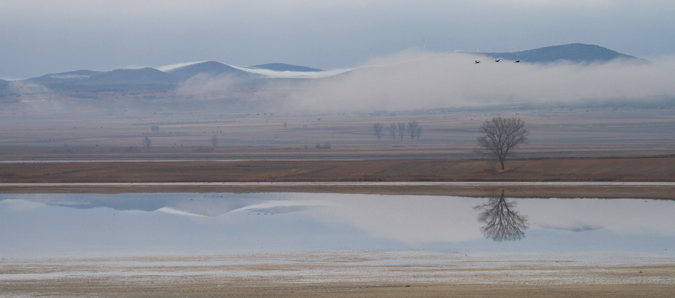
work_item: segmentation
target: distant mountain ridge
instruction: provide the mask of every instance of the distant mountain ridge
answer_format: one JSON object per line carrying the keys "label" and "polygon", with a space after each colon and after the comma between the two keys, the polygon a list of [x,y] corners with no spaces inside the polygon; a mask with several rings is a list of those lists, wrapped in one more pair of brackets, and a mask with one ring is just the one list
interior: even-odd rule
{"label": "distant mountain ridge", "polygon": [[140,69],[119,69],[108,72],[98,74],[90,77],[86,83],[96,85],[104,85],[108,84],[113,85],[133,85],[138,84],[142,85],[149,84],[165,84],[169,85],[178,83],[179,79],[172,75],[153,68],[144,68]]}
{"label": "distant mountain ridge", "polygon": [[[244,80],[262,78],[265,76],[238,69],[222,63],[214,61],[207,61],[188,65],[164,71],[153,68],[131,69],[118,69],[106,72],[83,70],[51,74],[25,80],[26,81],[50,85],[81,85],[92,86],[115,85],[165,85],[169,86],[177,84],[199,74],[205,74],[211,76],[218,76],[225,75]],[[318,69],[302,66],[279,63],[261,64],[259,68],[280,71],[292,71],[303,72],[322,71]]]}
{"label": "distant mountain ridge", "polygon": [[278,71],[284,71],[305,72],[319,72],[324,70],[319,69],[302,66],[286,64],[282,63],[266,63],[268,64],[255,65],[251,67],[254,68],[264,69]]}
{"label": "distant mountain ridge", "polygon": [[87,70],[76,70],[78,71],[64,72],[65,73],[48,74],[37,78],[29,79],[30,81],[44,84],[61,83],[80,83],[89,79],[91,77],[103,73],[103,72]]}
{"label": "distant mountain ridge", "polygon": [[[282,63],[269,63],[246,67],[234,67],[215,61],[207,61],[192,64],[164,71],[153,68],[131,69],[118,69],[106,72],[86,70],[82,70],[44,75],[40,77],[28,79],[23,81],[39,83],[54,86],[76,85],[89,86],[122,85],[164,85],[164,88],[170,88],[198,74],[205,74],[211,76],[227,75],[241,80],[264,79],[265,75],[253,73],[253,69],[263,69],[281,72],[320,72],[324,70],[309,67]],[[577,43],[553,46],[517,52],[501,53],[475,53],[497,59],[512,60],[519,60],[523,62],[538,63],[549,63],[559,61],[569,61],[575,63],[584,63],[605,62],[617,59],[623,59],[639,61],[647,61],[642,59],[616,52],[600,46]],[[9,82],[0,80],[0,84],[6,87]],[[252,73],[245,70],[251,69]]]}
{"label": "distant mountain ridge", "polygon": [[194,76],[198,74],[206,74],[211,76],[228,75],[244,78],[253,76],[249,73],[215,61],[206,61],[208,62],[203,62],[189,65],[169,70],[166,72],[183,78],[189,78]]}
{"label": "distant mountain ridge", "polygon": [[516,52],[502,53],[477,53],[479,54],[491,57],[496,59],[513,60],[519,60],[523,62],[538,63],[549,63],[559,61],[567,61],[575,63],[583,63],[606,62],[617,59],[629,59],[642,60],[642,59],[616,52],[600,46],[578,43],[571,44],[552,46],[529,50]]}

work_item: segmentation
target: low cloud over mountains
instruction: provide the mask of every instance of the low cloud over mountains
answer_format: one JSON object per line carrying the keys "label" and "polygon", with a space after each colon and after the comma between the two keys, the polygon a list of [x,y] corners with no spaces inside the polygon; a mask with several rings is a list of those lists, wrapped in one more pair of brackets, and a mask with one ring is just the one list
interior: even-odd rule
{"label": "low cloud over mountains", "polygon": [[[386,57],[379,57],[353,69],[325,71],[308,67],[276,63],[245,67],[231,66],[213,61],[199,62],[161,68],[121,69],[105,72],[84,70],[47,75],[22,81],[0,83],[0,95],[6,103],[10,98],[26,94],[55,93],[77,98],[83,90],[89,92],[89,97],[107,100],[130,94],[132,89],[138,94],[143,90],[150,90],[156,93],[132,99],[175,100],[253,100],[271,102],[286,109],[335,110],[386,109],[390,110],[523,103],[554,103],[578,101],[637,100],[675,97],[675,89],[670,80],[675,74],[675,57],[664,57],[648,61],[618,53],[598,46],[578,44],[572,44],[511,53],[432,53],[413,50]],[[90,95],[106,91],[104,95]]]}

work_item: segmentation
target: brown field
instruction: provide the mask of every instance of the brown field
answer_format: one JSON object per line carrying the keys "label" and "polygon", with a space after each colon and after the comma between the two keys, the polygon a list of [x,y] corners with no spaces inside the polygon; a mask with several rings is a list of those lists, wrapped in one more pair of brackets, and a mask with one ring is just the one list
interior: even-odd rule
{"label": "brown field", "polygon": [[[226,114],[221,107],[162,110],[132,109],[121,105],[104,111],[93,109],[79,111],[58,107],[46,110],[0,110],[0,161],[93,161],[85,163],[0,164],[0,182],[40,182],[55,183],[102,182],[337,181],[674,181],[675,115],[673,107],[638,108],[630,107],[557,108],[525,109],[519,106],[478,110],[427,110],[394,112],[322,113],[264,110]],[[384,193],[482,196],[498,191],[494,188],[448,187],[245,187],[186,186],[126,187],[69,187],[27,188],[0,187],[1,192],[85,192],[232,191],[236,192],[283,191]],[[474,152],[480,122],[493,117],[519,117],[526,121],[526,127],[530,132],[530,141],[516,150],[504,171],[496,170],[495,165],[480,159]],[[646,188],[632,187],[529,187],[505,187],[514,196],[615,197],[672,198],[672,189],[661,187]],[[372,132],[373,123],[388,124],[417,120],[423,127],[423,137],[413,141],[407,136],[394,140],[388,135],[377,141]],[[150,137],[152,144],[149,151],[142,147],[143,137]],[[315,149],[317,143],[331,143],[331,149]],[[151,132],[151,126],[159,126],[160,132]],[[215,147],[211,142],[214,136],[218,141]]]}
{"label": "brown field", "polygon": [[[494,163],[484,160],[369,160],[347,161],[247,161],[224,162],[212,161],[172,162],[76,162],[54,163],[13,163],[0,165],[0,183],[28,183],[183,182],[313,182],[406,181],[507,181],[562,182],[580,181],[595,182],[675,182],[675,156],[652,157],[595,158],[518,159],[508,160],[505,171],[499,170]],[[317,192],[485,196],[503,189],[511,197],[624,197],[673,199],[675,191],[672,186],[569,186],[562,183],[558,185],[540,185],[518,186],[507,185],[491,186],[329,186],[258,185],[238,186],[150,186],[83,187],[71,186],[49,187],[27,187],[1,186],[0,191],[5,192],[219,192]]]}
{"label": "brown field", "polygon": [[551,297],[565,298],[570,297],[606,297],[610,298],[623,297],[672,297],[675,286],[666,284],[572,285],[542,285],[538,286],[513,284],[499,285],[431,283],[380,283],[376,285],[359,283],[281,284],[273,285],[251,281],[229,282],[220,282],[216,280],[206,280],[184,277],[179,281],[172,279],[168,281],[157,280],[153,282],[114,282],[92,279],[84,281],[45,281],[25,283],[8,283],[3,287],[9,297],[16,292],[16,297],[36,296],[103,297],[393,297],[474,297],[478,298],[499,297],[522,297],[526,298]]}
{"label": "brown field", "polygon": [[243,182],[322,181],[675,181],[675,156],[659,157],[591,158],[525,159],[507,160],[505,170],[500,170],[491,162],[484,160],[402,160],[310,161],[239,161],[229,162],[207,161],[165,162],[85,162],[43,163],[13,163],[0,165],[0,182],[54,183],[109,182]]}

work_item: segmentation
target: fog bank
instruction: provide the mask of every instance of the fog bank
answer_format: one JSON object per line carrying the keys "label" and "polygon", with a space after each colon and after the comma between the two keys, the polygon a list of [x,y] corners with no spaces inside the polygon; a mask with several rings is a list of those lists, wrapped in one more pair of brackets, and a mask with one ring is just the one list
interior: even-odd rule
{"label": "fog bank", "polygon": [[[376,58],[353,71],[327,79],[311,81],[306,87],[291,95],[292,106],[299,109],[322,110],[364,110],[383,109],[392,110],[487,105],[511,103],[559,103],[592,100],[642,100],[646,98],[674,96],[675,88],[671,78],[675,76],[675,57],[663,57],[648,62],[632,60],[618,60],[606,63],[588,64],[573,64],[566,62],[547,64],[518,63],[504,60],[497,62],[488,57],[463,53],[424,53],[408,51],[393,56]],[[476,64],[476,59],[482,63]]]}

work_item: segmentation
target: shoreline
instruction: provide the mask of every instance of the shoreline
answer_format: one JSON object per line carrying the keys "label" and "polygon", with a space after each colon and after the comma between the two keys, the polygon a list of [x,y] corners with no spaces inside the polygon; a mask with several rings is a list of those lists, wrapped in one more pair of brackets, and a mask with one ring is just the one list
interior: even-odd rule
{"label": "shoreline", "polygon": [[497,169],[494,164],[486,160],[469,159],[447,160],[406,159],[394,160],[335,160],[285,161],[255,160],[233,161],[70,161],[27,163],[0,163],[0,193],[124,193],[173,192],[230,192],[239,193],[262,192],[324,192],[370,194],[431,195],[483,197],[505,190],[509,197],[576,198],[628,198],[675,199],[675,156],[634,156],[628,157],[521,159],[512,159],[507,161],[505,170]]}
{"label": "shoreline", "polygon": [[0,193],[99,193],[103,194],[126,193],[165,193],[169,192],[190,193],[261,193],[282,192],[359,194],[452,196],[475,197],[488,197],[496,195],[503,190],[510,198],[606,198],[675,200],[675,182],[219,182],[191,182],[175,183],[166,183],[0,183]]}
{"label": "shoreline", "polygon": [[[482,297],[550,297],[554,292],[556,297],[668,297],[672,295],[674,266],[672,255],[644,254],[638,259],[631,253],[490,253],[473,253],[469,251],[296,251],[290,252],[233,253],[224,255],[78,258],[20,259],[0,259],[0,285],[6,295],[24,295],[57,294],[63,296],[204,297],[218,296],[277,297],[416,297],[441,296]],[[587,263],[590,255],[595,261]]]}

